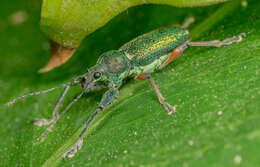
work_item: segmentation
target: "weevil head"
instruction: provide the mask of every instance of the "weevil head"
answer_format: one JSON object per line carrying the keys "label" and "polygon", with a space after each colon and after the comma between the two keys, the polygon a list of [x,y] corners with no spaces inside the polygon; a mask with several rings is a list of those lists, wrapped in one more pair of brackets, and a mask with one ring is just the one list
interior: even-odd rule
{"label": "weevil head", "polygon": [[106,86],[110,84],[117,84],[121,82],[128,73],[129,69],[129,64],[128,59],[123,55],[125,54],[119,51],[113,50],[102,54],[96,65],[90,68],[87,73],[82,76],[81,75],[80,81],[81,85],[85,92],[86,92],[91,89],[92,89],[97,85],[102,85]]}
{"label": "weevil head", "polygon": [[107,81],[107,77],[105,73],[104,74],[104,69],[98,64],[93,67],[89,69],[88,68],[88,72],[81,76],[79,79],[82,89],[86,92],[87,92],[92,89],[96,86],[102,84],[102,85],[106,85]]}

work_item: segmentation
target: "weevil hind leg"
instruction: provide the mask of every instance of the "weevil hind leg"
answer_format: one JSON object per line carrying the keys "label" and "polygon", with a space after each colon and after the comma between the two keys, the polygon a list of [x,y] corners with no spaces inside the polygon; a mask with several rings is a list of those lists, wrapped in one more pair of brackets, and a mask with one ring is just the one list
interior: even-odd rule
{"label": "weevil hind leg", "polygon": [[159,101],[163,106],[167,112],[169,116],[170,114],[171,116],[171,114],[176,112],[177,105],[171,106],[173,105],[171,105],[166,102],[165,101],[163,96],[156,85],[150,74],[147,74],[146,76],[150,81],[155,91]]}
{"label": "weevil hind leg", "polygon": [[241,34],[234,36],[230,38],[228,38],[222,41],[218,40],[209,41],[195,42],[191,42],[189,41],[185,42],[181,45],[174,49],[170,54],[168,58],[163,64],[159,66],[159,69],[161,69],[168,65],[170,63],[174,60],[180,56],[181,56],[185,49],[186,49],[190,46],[206,46],[219,47],[234,44],[232,43],[237,43],[242,41],[243,37],[247,36],[246,35],[245,33],[241,33]]}
{"label": "weevil hind leg", "polygon": [[188,48],[187,43],[186,41],[185,43],[184,43],[176,48],[171,52],[169,57],[168,58],[164,63],[159,66],[159,69],[161,69],[168,65],[170,63],[174,60],[178,58],[178,57],[182,55],[183,51]]}
{"label": "weevil hind leg", "polygon": [[49,125],[57,120],[58,116],[58,110],[63,100],[69,89],[69,86],[65,87],[65,88],[59,98],[53,110],[52,117],[52,119],[38,118],[36,118],[33,120],[35,125],[41,127],[41,126],[45,126]]}
{"label": "weevil hind leg", "polygon": [[208,46],[219,47],[234,44],[232,43],[237,43],[242,41],[243,37],[247,36],[246,35],[245,33],[241,33],[241,34],[234,36],[230,38],[228,38],[222,41],[218,40],[209,41],[201,42],[188,42],[187,45],[190,46]]}

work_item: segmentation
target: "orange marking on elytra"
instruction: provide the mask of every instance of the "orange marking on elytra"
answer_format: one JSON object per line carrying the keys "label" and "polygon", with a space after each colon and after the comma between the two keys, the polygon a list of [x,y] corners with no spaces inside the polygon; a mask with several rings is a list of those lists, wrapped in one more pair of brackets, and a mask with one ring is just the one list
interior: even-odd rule
{"label": "orange marking on elytra", "polygon": [[146,80],[147,78],[147,73],[142,73],[138,75],[135,79],[140,80]]}
{"label": "orange marking on elytra", "polygon": [[164,64],[164,66],[168,65],[168,64],[177,58],[182,52],[180,49],[177,49],[173,50],[170,56]]}

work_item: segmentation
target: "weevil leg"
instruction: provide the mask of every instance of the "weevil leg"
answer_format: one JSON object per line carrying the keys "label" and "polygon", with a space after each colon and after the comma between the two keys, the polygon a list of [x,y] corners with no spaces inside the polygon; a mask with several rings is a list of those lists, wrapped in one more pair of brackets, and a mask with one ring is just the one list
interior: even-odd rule
{"label": "weevil leg", "polygon": [[190,46],[208,46],[219,47],[223,46],[230,45],[233,43],[237,43],[242,41],[242,38],[246,36],[246,34],[245,33],[241,33],[241,34],[234,36],[230,38],[228,38],[222,41],[218,40],[209,41],[201,42],[188,42],[187,45]]}
{"label": "weevil leg", "polygon": [[66,87],[65,88],[61,94],[53,110],[52,119],[49,120],[44,118],[36,118],[34,119],[34,123],[35,125],[41,127],[39,126],[44,126],[49,125],[53,122],[58,118],[58,109],[60,105],[68,91],[70,87],[68,86]]}
{"label": "weevil leg", "polygon": [[147,77],[150,81],[155,91],[160,103],[162,104],[166,111],[167,111],[168,115],[172,115],[171,114],[176,112],[176,108],[177,106],[175,105],[173,106],[169,104],[166,102],[165,101],[163,96],[156,85],[150,74],[147,74]]}
{"label": "weevil leg", "polygon": [[103,108],[98,108],[91,116],[87,122],[86,123],[80,134],[79,140],[76,143],[68,152],[64,153],[63,158],[72,158],[81,148],[83,144],[83,138],[86,130],[90,124],[96,116],[97,114],[103,110]]}
{"label": "weevil leg", "polygon": [[50,132],[51,132],[53,127],[57,122],[70,108],[70,107],[80,99],[84,93],[83,91],[82,93],[81,93],[75,98],[73,100],[64,110],[60,115],[56,114],[58,115],[55,115],[55,117],[52,121],[49,126],[42,135],[41,140],[42,141],[44,141],[49,133]]}
{"label": "weevil leg", "polygon": [[195,22],[195,18],[192,16],[188,16],[190,17],[185,18],[183,22],[184,23],[178,24],[174,24],[169,27],[179,27],[184,29],[188,29],[192,23],[193,24]]}
{"label": "weevil leg", "polygon": [[183,23],[182,22],[181,28],[186,29],[192,24],[195,22],[195,18],[193,16],[189,16],[191,17],[186,18]]}
{"label": "weevil leg", "polygon": [[81,148],[83,144],[83,138],[86,131],[89,126],[94,119],[97,115],[99,113],[106,107],[111,104],[117,99],[118,95],[118,90],[114,88],[110,89],[103,95],[103,96],[98,108],[96,110],[91,116],[86,123],[81,132],[78,140],[74,146],[67,152],[63,154],[63,158],[72,158]]}
{"label": "weevil leg", "polygon": [[185,43],[181,45],[176,48],[171,52],[169,58],[158,68],[160,69],[164,68],[166,66],[171,62],[177,58],[182,54],[184,50],[188,48],[187,44]]}

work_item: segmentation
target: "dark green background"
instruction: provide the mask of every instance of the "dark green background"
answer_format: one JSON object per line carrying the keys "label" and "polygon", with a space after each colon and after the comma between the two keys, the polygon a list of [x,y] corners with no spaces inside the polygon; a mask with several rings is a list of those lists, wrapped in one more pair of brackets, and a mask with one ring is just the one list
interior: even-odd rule
{"label": "dark green background", "polygon": [[[18,0],[9,1],[3,0],[0,9],[0,52],[1,56],[0,67],[0,167],[27,166],[147,166],[197,166],[213,167],[224,166],[260,166],[259,148],[260,144],[260,53],[260,5],[258,0],[250,0],[246,8],[238,6],[218,22],[213,22],[219,18],[213,17],[215,12],[222,9],[226,4],[203,8],[183,9],[161,6],[146,5],[130,9],[114,19],[106,26],[87,37],[73,58],[63,66],[45,74],[37,74],[37,70],[47,62],[49,54],[48,40],[40,30],[39,23],[41,1],[37,0],[22,1]],[[171,64],[163,70],[153,74],[155,81],[169,103],[178,105],[178,111],[176,115],[168,116],[160,104],[148,81],[128,81],[122,89],[118,102],[100,115],[95,121],[86,137],[84,146],[74,158],[69,160],[61,160],[61,156],[75,141],[81,127],[95,109],[101,97],[103,92],[92,93],[84,96],[59,122],[48,137],[43,143],[38,143],[37,139],[46,128],[35,127],[32,123],[32,119],[36,117],[51,117],[51,111],[59,94],[60,90],[44,95],[33,97],[7,108],[1,106],[11,99],[29,92],[48,88],[68,81],[73,77],[85,72],[88,67],[94,65],[99,55],[105,51],[118,48],[134,37],[159,27],[182,23],[187,16],[195,16],[196,22],[189,28],[194,36],[198,36],[197,40],[223,39],[244,32],[248,34],[243,42],[222,48],[191,48],[186,51],[183,56]],[[29,16],[27,21],[20,25],[12,25],[10,21],[10,15],[21,10],[26,11]],[[64,103],[65,105],[80,92],[80,88],[73,88]],[[210,28],[207,32],[203,33],[197,30],[203,23]],[[242,159],[239,164],[235,163],[236,156]]]}

